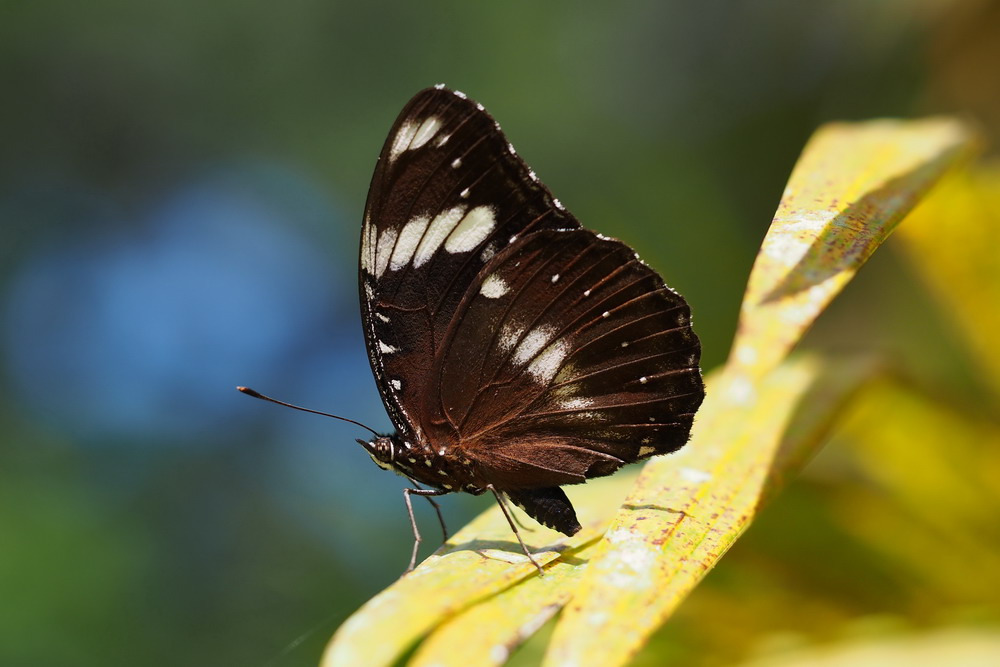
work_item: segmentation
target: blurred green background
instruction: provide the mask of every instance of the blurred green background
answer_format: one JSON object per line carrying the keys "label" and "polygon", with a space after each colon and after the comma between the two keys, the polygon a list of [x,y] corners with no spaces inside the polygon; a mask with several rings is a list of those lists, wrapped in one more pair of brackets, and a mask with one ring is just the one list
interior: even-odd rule
{"label": "blurred green background", "polygon": [[[747,273],[798,153],[815,126],[829,120],[960,112],[979,121],[988,139],[1000,131],[1000,7],[997,3],[894,0],[622,3],[290,2],[10,2],[0,9],[0,68],[4,84],[0,203],[0,665],[310,665],[345,616],[402,572],[412,544],[397,477],[380,472],[353,441],[360,429],[251,401],[233,390],[237,383],[389,430],[368,366],[358,314],[356,272],[360,218],[375,158],[398,111],[416,90],[442,81],[485,104],[532,167],[584,224],[630,243],[692,303],[708,369],[726,358]],[[957,402],[982,402],[972,364],[891,245],[874,259],[811,334],[810,344],[839,351],[878,348]],[[818,577],[820,598],[842,590],[825,567],[871,578],[865,596],[819,619],[831,629],[869,614],[905,614],[904,601],[862,548],[839,542],[816,521],[836,465],[817,462],[821,482],[805,480],[790,490],[714,577],[717,587],[740,591],[788,558]],[[695,662],[731,660],[759,638],[692,631],[689,636],[732,644]],[[453,497],[442,502],[453,529],[490,503],[486,498]],[[428,536],[436,535],[433,515],[421,503],[416,510]],[[808,589],[817,579],[800,575],[783,583]],[[679,628],[713,623],[689,614]],[[691,608],[717,611],[704,597]]]}

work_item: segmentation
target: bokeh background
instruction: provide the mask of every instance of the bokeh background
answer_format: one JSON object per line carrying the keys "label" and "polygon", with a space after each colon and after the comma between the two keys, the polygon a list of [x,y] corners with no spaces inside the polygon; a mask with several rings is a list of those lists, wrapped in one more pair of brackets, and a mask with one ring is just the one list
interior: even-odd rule
{"label": "bokeh background", "polygon": [[[608,3],[330,2],[133,2],[97,0],[90,2],[7,3],[0,11],[0,71],[3,79],[0,231],[0,665],[311,665],[337,624],[403,570],[411,542],[397,477],[379,471],[353,441],[363,430],[253,401],[233,390],[237,383],[390,430],[368,367],[359,321],[356,274],[360,220],[373,163],[398,110],[418,89],[443,81],[485,104],[539,175],[584,224],[630,243],[691,301],[708,369],[725,360],[747,274],[798,152],[815,127],[828,120],[959,112],[979,121],[988,143],[1000,130],[1000,7],[996,2],[927,0]],[[841,589],[834,571],[872,580],[865,593],[796,632],[834,631],[860,618],[906,616],[911,609],[871,556],[818,523],[836,462],[794,485],[711,578],[717,591],[747,592],[777,567],[797,571],[782,583],[836,598]],[[810,335],[810,346],[840,351],[880,350],[956,402],[982,403],[975,368],[892,243],[878,254]],[[703,640],[696,664],[731,661],[768,637],[707,632],[710,592],[659,643]],[[441,502],[454,528],[488,505],[488,500],[454,496]],[[433,548],[434,516],[420,503],[418,516]],[[932,622],[946,601],[926,602],[920,622]],[[776,613],[771,638],[791,631]]]}

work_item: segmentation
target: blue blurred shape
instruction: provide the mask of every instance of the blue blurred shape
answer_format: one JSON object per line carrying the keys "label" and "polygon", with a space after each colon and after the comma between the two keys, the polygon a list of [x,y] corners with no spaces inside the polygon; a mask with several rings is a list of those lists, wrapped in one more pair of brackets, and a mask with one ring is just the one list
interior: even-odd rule
{"label": "blue blurred shape", "polygon": [[340,215],[308,180],[288,170],[268,166],[215,171],[184,185],[157,202],[147,215],[126,224],[114,220],[75,231],[23,260],[8,285],[3,321],[8,390],[48,425],[78,439],[134,438],[151,443],[203,438],[230,423],[244,404],[234,390],[234,384],[275,380],[301,359],[311,340],[333,341],[332,327],[357,327],[334,314],[339,310],[357,309],[353,262],[348,266],[328,245],[345,227]]}

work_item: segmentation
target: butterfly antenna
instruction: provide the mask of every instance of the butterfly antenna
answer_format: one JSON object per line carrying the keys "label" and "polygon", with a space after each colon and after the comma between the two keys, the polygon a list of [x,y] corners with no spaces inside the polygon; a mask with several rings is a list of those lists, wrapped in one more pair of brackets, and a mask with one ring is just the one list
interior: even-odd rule
{"label": "butterfly antenna", "polygon": [[333,418],[354,424],[367,430],[377,437],[380,437],[379,433],[367,426],[357,421],[347,418],[328,413],[310,409],[298,406],[275,399],[262,394],[248,387],[241,386],[237,386],[237,390],[252,397],[270,402],[297,410],[305,412]]}

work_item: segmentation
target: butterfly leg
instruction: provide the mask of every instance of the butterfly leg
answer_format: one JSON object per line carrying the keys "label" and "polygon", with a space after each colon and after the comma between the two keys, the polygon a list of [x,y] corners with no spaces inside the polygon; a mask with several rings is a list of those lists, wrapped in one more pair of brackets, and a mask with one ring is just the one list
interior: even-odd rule
{"label": "butterfly leg", "polygon": [[529,532],[534,532],[535,528],[527,525],[521,520],[517,513],[511,511],[511,515],[514,521],[520,529]]}
{"label": "butterfly leg", "polygon": [[403,491],[405,502],[414,537],[414,542],[410,562],[404,573],[408,573],[414,569],[419,547],[422,540],[415,518],[410,497],[412,495],[423,496],[429,500],[438,512],[438,516],[444,528],[444,524],[437,503],[430,498],[432,496],[446,495],[450,491],[434,489],[410,488],[405,488]]}
{"label": "butterfly leg", "polygon": [[514,533],[524,553],[539,572],[540,576],[544,576],[544,572],[542,567],[534,558],[523,541],[515,523],[503,497],[502,493],[497,490],[491,483],[486,488],[490,490],[494,495],[510,527]]}
{"label": "butterfly leg", "polygon": [[[435,510],[442,530],[443,538],[442,542],[446,542],[449,538],[449,533],[440,508],[439,504],[429,496],[425,494],[425,499],[430,503]],[[407,478],[414,486],[418,490],[422,490],[421,485],[411,478],[407,477]]]}
{"label": "butterfly leg", "polygon": [[427,501],[432,505],[437,515],[443,536],[442,543],[446,542],[449,538],[449,533],[442,514],[440,506],[435,500],[429,496],[424,496]]}

